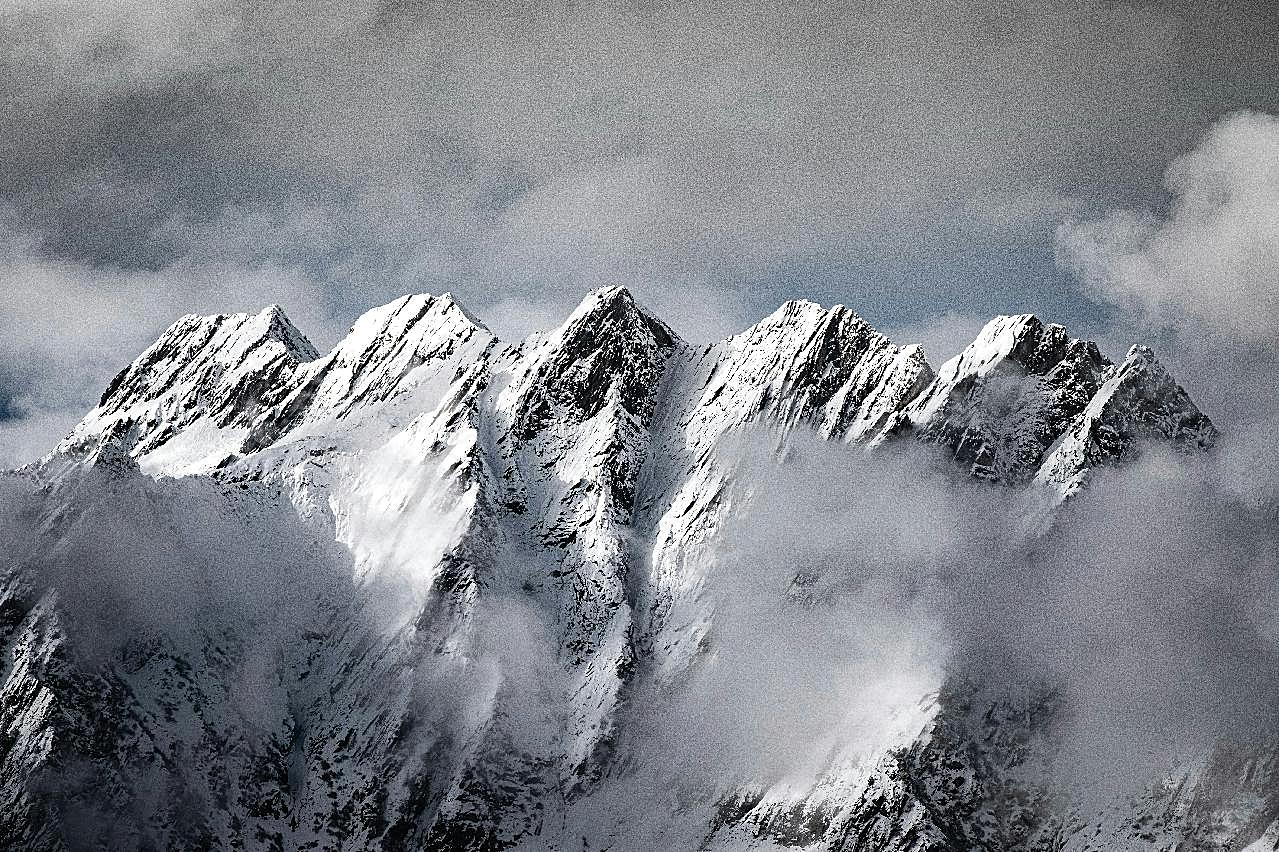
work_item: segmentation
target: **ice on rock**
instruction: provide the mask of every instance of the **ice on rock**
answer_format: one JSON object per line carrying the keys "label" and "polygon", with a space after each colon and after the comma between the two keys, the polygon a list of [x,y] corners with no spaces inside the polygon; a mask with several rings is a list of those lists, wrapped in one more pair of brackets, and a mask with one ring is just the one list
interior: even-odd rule
{"label": "ice on rock", "polygon": [[903,412],[893,428],[942,447],[975,476],[1008,484],[1023,484],[1034,477],[1047,450],[1085,409],[1111,365],[1093,343],[1070,338],[1061,325],[1046,325],[1033,315],[997,317],[986,325],[973,343],[941,367],[935,379]]}

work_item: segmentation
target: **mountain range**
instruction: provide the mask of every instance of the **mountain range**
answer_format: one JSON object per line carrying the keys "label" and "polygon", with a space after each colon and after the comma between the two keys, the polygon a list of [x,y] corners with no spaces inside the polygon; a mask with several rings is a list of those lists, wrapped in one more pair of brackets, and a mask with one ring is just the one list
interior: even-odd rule
{"label": "mountain range", "polygon": [[[1133,346],[1120,361],[1032,315],[995,317],[959,355],[934,368],[919,345],[897,345],[847,308],[793,300],[744,332],[710,345],[689,344],[620,287],[592,291],[560,327],[514,343],[502,341],[450,296],[410,295],[365,313],[331,351],[321,354],[281,311],[181,318],[109,383],[98,404],[45,459],[2,477],[8,521],[0,598],[0,840],[11,849],[477,850],[768,849],[959,852],[963,850],[1270,849],[1279,833],[1275,751],[1204,746],[1202,755],[1131,797],[1107,801],[1066,798],[1038,768],[1052,763],[1058,701],[1050,682],[1014,699],[953,669],[875,711],[874,738],[835,732],[816,758],[742,737],[742,731],[797,729],[801,746],[817,736],[798,720],[702,734],[738,712],[697,698],[716,662],[734,658],[722,582],[759,553],[790,582],[748,588],[746,598],[778,597],[797,621],[829,619],[839,566],[771,552],[768,524],[752,526],[747,553],[725,543],[757,520],[768,483],[815,456],[836,483],[863,465],[910,457],[900,476],[943,481],[1022,509],[1004,520],[1041,542],[1099,478],[1154,453],[1211,454],[1218,431],[1147,346]],[[714,762],[725,743],[747,754],[770,752],[768,765]],[[802,488],[785,509],[802,517],[809,501]],[[821,671],[821,656],[779,662]]]}

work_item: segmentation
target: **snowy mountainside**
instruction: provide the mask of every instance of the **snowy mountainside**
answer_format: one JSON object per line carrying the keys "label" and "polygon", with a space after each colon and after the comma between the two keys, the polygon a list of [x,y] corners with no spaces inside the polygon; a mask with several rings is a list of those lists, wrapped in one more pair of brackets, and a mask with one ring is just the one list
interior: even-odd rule
{"label": "snowy mountainside", "polygon": [[[751,502],[752,486],[733,450],[743,435],[766,435],[774,456],[801,433],[879,454],[921,445],[977,479],[1040,493],[1049,506],[1078,493],[1094,471],[1134,460],[1151,444],[1186,453],[1212,447],[1215,429],[1147,348],[1136,346],[1120,364],[1033,315],[994,318],[966,350],[934,371],[919,346],[898,346],[845,307],[791,301],[745,332],[706,347],[688,344],[620,287],[591,292],[561,326],[514,344],[499,340],[450,296],[410,295],[361,316],[345,339],[321,356],[275,307],[256,315],[182,318],[112,382],[98,405],[46,459],[5,479],[24,522],[0,591],[1,836],[11,848],[407,849],[772,848],[895,850],[1158,848],[1170,836],[1195,848],[1231,849],[1262,836],[1279,807],[1265,792],[1265,757],[1228,796],[1225,769],[1143,803],[1161,814],[1159,841],[1137,811],[1065,812],[1017,770],[1051,735],[993,699],[947,684],[908,703],[887,744],[870,753],[838,748],[828,765],[802,784],[724,779],[693,788],[669,783],[652,764],[651,710],[684,690],[715,646],[716,600],[708,588],[722,531]],[[1227,809],[1240,825],[1221,830]]]}

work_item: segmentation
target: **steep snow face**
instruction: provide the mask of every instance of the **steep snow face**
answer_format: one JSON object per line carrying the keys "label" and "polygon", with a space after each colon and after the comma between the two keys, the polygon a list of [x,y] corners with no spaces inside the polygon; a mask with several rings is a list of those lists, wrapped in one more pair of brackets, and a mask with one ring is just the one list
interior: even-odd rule
{"label": "steep snow face", "polygon": [[827,310],[809,301],[792,301],[747,331],[711,348],[701,360],[704,376],[700,397],[690,406],[683,430],[692,441],[715,436],[757,417],[789,427],[802,423],[815,427],[822,436],[857,442],[873,436],[889,416],[911,400],[934,377],[919,346],[898,347],[844,306],[837,305]]}
{"label": "steep snow face", "polygon": [[[230,563],[265,562],[297,589],[265,648],[257,648],[264,620],[199,618],[142,634],[98,671],[77,657],[57,595],[34,583],[38,570],[9,570],[0,593],[0,641],[5,642],[0,727],[13,761],[0,776],[5,832],[34,848],[61,849],[67,828],[53,814],[66,803],[38,780],[55,765],[82,760],[110,782],[92,806],[117,820],[123,838],[228,849],[579,848],[591,826],[614,826],[591,843],[623,847],[637,815],[619,806],[645,757],[625,735],[638,699],[674,694],[705,652],[716,612],[706,588],[718,534],[753,493],[738,464],[737,438],[747,426],[767,433],[780,453],[797,430],[887,453],[907,439],[936,446],[972,476],[1069,497],[1097,466],[1125,462],[1151,442],[1189,451],[1211,445],[1214,428],[1147,350],[1137,348],[1116,368],[1092,345],[1032,316],[996,317],[966,350],[934,374],[919,346],[898,346],[845,307],[791,301],[745,332],[707,347],[691,347],[619,287],[591,292],[561,326],[516,344],[502,343],[449,296],[411,295],[366,313],[330,353],[320,356],[275,308],[256,316],[184,317],[112,383],[100,404],[28,478],[42,488],[44,545],[54,552],[102,478],[119,494],[241,521],[289,523],[282,551],[229,552]],[[772,843],[813,849],[952,850],[980,848],[1018,818],[1048,826],[1055,818],[1000,774],[1016,764],[1024,726],[972,729],[968,698],[960,694],[907,707],[896,748],[832,768],[812,786],[719,791],[679,805],[698,846],[729,849]],[[232,705],[244,682],[271,684],[269,704],[249,727]],[[128,791],[180,788],[183,808],[165,809]],[[113,721],[91,739],[75,736],[94,706],[108,707]],[[324,570],[300,574],[295,554]],[[657,847],[676,842],[652,826]]]}
{"label": "steep snow face", "polygon": [[423,294],[404,297],[361,316],[344,339],[330,353],[298,370],[290,382],[282,383],[271,407],[257,419],[245,450],[249,452],[266,447],[293,429],[316,432],[335,431],[334,426],[309,427],[334,421],[361,420],[361,415],[413,392],[420,392],[411,410],[422,411],[444,392],[459,366],[474,363],[495,340],[490,332],[466,313],[449,294],[438,297]]}
{"label": "steep snow face", "polygon": [[170,474],[210,468],[235,450],[271,396],[290,382],[300,364],[316,357],[315,349],[275,305],[256,315],[185,316],[172,325],[161,338],[111,382],[98,405],[58,449],[65,454],[118,431],[127,450],[152,471]]}
{"label": "steep snow face", "polygon": [[499,398],[499,408],[511,414],[509,429],[517,439],[526,440],[543,429],[552,418],[568,427],[596,418],[607,406],[622,414],[641,419],[648,416],[665,357],[675,345],[676,337],[670,329],[640,308],[626,289],[612,286],[589,294],[561,327],[544,335],[536,335],[508,357],[512,363],[509,382]]}
{"label": "steep snow face", "polygon": [[516,513],[517,521],[508,525],[530,559],[520,584],[549,611],[561,654],[569,669],[571,694],[564,771],[575,779],[591,779],[599,770],[598,760],[612,738],[615,712],[632,660],[633,611],[628,589],[631,561],[628,540],[639,472],[649,450],[650,428],[663,373],[670,358],[683,347],[671,330],[640,307],[624,288],[609,288],[589,294],[562,326],[504,354],[499,363],[491,402],[501,504]]}
{"label": "steep snow face", "polygon": [[780,435],[796,428],[810,428],[831,439],[861,443],[870,442],[888,420],[928,384],[933,375],[919,346],[898,347],[843,305],[827,309],[808,301],[791,301],[745,332],[680,359],[663,388],[641,500],[647,569],[634,597],[641,608],[638,641],[645,649],[664,647],[665,653],[648,659],[669,677],[678,678],[700,646],[710,625],[711,610],[700,594],[716,534],[742,494],[733,490],[733,449],[724,441],[749,423],[778,430]]}

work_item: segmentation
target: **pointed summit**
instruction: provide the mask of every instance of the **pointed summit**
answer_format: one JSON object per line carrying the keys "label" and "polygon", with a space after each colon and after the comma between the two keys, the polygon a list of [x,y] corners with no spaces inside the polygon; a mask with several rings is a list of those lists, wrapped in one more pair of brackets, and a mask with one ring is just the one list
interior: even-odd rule
{"label": "pointed summit", "polygon": [[1211,448],[1216,442],[1217,430],[1208,417],[1201,412],[1147,345],[1132,346],[1123,363],[1115,368],[1090,401],[1078,419],[1053,447],[1036,476],[1036,481],[1054,486],[1062,497],[1068,497],[1083,487],[1092,468],[1123,463],[1137,456],[1146,444],[1157,443],[1185,452]]}
{"label": "pointed summit", "polygon": [[1046,451],[1082,410],[1099,387],[1111,365],[1094,343],[1070,338],[1063,326],[1044,323],[1032,314],[995,317],[982,330],[972,344],[942,366],[932,384],[905,409],[905,417],[893,427],[913,432],[918,439],[945,447],[975,476],[1010,484],[1024,483],[1034,476]]}
{"label": "pointed summit", "polygon": [[361,314],[345,337],[329,353],[300,369],[294,385],[255,424],[245,450],[259,450],[302,422],[345,417],[402,396],[436,376],[449,365],[472,360],[496,340],[489,330],[470,316],[448,292],[439,297],[428,294],[407,295]]}
{"label": "pointed summit", "polygon": [[525,364],[512,383],[511,391],[518,435],[530,436],[558,409],[572,422],[581,422],[597,415],[614,398],[621,409],[642,420],[648,416],[657,384],[668,356],[683,341],[665,324],[643,309],[624,286],[600,288],[588,294],[560,327],[530,340]]}
{"label": "pointed summit", "polygon": [[176,321],[146,350],[117,376],[107,387],[99,404],[104,411],[120,411],[134,404],[154,399],[186,375],[202,371],[235,368],[249,359],[264,360],[284,359],[295,364],[316,358],[317,354],[312,344],[290,321],[278,305],[271,305],[255,315],[246,314],[186,315]]}
{"label": "pointed summit", "polygon": [[861,322],[861,318],[854,312],[843,305],[837,303],[828,309],[817,303],[806,299],[797,299],[784,302],[772,313],[751,328],[790,327],[811,327],[816,323],[846,316]]}
{"label": "pointed summit", "polygon": [[966,399],[971,390],[990,374],[1001,372],[1036,376],[1047,374],[1074,350],[1082,349],[1081,355],[1100,366],[1105,360],[1093,343],[1072,340],[1061,325],[1046,324],[1033,314],[998,316],[987,323],[972,343],[940,367],[932,385],[912,403],[907,413],[914,425],[926,425],[946,416],[947,410]]}
{"label": "pointed summit", "polygon": [[629,289],[621,285],[610,285],[588,291],[570,315],[569,322],[574,317],[584,313],[588,313],[601,307],[613,305],[628,305],[638,309],[638,305]]}
{"label": "pointed summit", "polygon": [[[883,420],[908,403],[934,376],[919,346],[899,347],[843,304],[826,308],[807,300],[791,300],[747,330],[717,345],[713,351],[719,362],[708,377],[702,395],[709,412],[718,409],[723,423],[739,425],[766,413],[791,426],[804,422],[816,427],[821,434],[852,442],[867,439]],[[720,429],[708,423],[699,428]]]}
{"label": "pointed summit", "polygon": [[311,342],[290,320],[281,306],[277,304],[272,304],[263,309],[253,320],[254,324],[265,323],[264,336],[280,341],[300,363],[318,358],[319,353]]}
{"label": "pointed summit", "polygon": [[[271,306],[256,314],[187,315],[179,319],[108,385],[97,408],[82,421],[62,445],[68,449],[93,445],[105,434],[127,435],[121,447],[138,459],[185,433],[193,445],[184,452],[184,460],[193,453],[201,459],[224,456],[235,448],[235,433],[248,427],[273,391],[288,382],[300,364],[317,357],[314,347],[290,322],[279,306]],[[196,439],[191,427],[203,422],[203,438]]]}
{"label": "pointed summit", "polygon": [[487,330],[487,326],[467,309],[462,303],[455,298],[451,291],[447,291],[438,297],[438,303],[442,311],[454,311],[460,314],[464,318],[478,328]]}
{"label": "pointed summit", "polygon": [[548,336],[548,340],[556,338],[560,339],[560,348],[588,345],[596,339],[617,335],[641,338],[651,338],[655,345],[668,348],[678,340],[678,336],[664,323],[641,306],[625,286],[611,286],[594,290],[587,294],[562,325]]}
{"label": "pointed summit", "polygon": [[611,285],[589,291],[570,315],[566,322],[570,323],[580,316],[590,314],[602,309],[606,310],[612,307],[627,306],[638,311],[638,305],[629,289],[620,285]]}
{"label": "pointed summit", "polygon": [[358,318],[347,335],[326,357],[343,363],[353,370],[353,380],[372,367],[394,358],[396,353],[415,355],[426,359],[460,338],[467,338],[477,332],[491,336],[486,327],[464,310],[450,293],[439,296],[416,294],[403,296],[387,304],[369,310]]}

